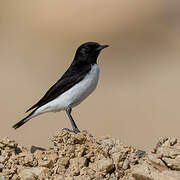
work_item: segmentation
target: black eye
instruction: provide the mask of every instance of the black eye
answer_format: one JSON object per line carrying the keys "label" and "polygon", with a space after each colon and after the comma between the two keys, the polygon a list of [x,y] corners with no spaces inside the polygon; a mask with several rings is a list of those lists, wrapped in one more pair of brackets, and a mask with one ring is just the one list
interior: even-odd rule
{"label": "black eye", "polygon": [[81,49],[81,53],[84,53],[82,54],[89,52],[89,47],[85,47]]}
{"label": "black eye", "polygon": [[85,50],[88,51],[89,51],[90,48],[89,47],[85,47]]}

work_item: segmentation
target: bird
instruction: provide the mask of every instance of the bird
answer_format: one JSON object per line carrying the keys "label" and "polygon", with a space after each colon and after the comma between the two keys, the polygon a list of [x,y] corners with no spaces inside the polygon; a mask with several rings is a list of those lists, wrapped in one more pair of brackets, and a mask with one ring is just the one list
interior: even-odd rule
{"label": "bird", "polygon": [[78,105],[92,93],[95,89],[97,85],[99,77],[99,67],[97,63],[97,59],[101,51],[105,48],[109,47],[109,45],[102,45],[96,42],[86,42],[79,46],[77,49],[73,60],[69,67],[62,76],[45,94],[40,100],[26,111],[26,113],[32,111],[27,116],[20,121],[13,125],[13,128],[16,129],[20,127],[31,119],[41,114],[49,112],[54,112],[65,111],[71,123],[72,129],[66,128],[62,128],[70,132],[79,133],[80,131],[75,122],[71,114],[73,108]]}

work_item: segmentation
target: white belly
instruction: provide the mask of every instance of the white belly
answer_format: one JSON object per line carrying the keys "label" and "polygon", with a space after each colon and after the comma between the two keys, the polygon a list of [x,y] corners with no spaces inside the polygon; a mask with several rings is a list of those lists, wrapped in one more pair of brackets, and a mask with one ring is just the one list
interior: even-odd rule
{"label": "white belly", "polygon": [[92,65],[90,72],[85,76],[83,80],[82,80],[77,84],[75,85],[70,89],[64,93],[62,94],[54,100],[44,105],[38,109],[37,110],[34,115],[37,115],[46,112],[54,111],[54,112],[63,110],[67,108],[68,106],[73,107],[79,104],[94,91],[97,85],[99,77],[99,68],[97,64],[93,64],[95,65]]}

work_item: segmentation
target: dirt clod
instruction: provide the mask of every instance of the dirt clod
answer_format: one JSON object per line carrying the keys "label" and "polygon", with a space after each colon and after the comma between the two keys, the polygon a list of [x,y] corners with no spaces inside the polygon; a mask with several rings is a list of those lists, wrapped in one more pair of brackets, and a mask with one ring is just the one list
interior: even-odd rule
{"label": "dirt clod", "polygon": [[87,179],[106,179],[115,180],[119,179],[126,180],[162,180],[166,179],[173,180],[180,180],[180,146],[178,143],[176,138],[160,138],[154,149],[150,152],[145,152],[123,144],[123,143],[116,139],[111,137],[105,137],[97,138],[84,131],[78,134],[71,133],[64,131],[62,131],[52,138],[53,147],[46,149],[34,146],[30,148],[23,147],[14,141],[7,138],[0,140],[0,179],[24,179],[28,180],[39,179],[66,180],[75,179],[80,180]]}

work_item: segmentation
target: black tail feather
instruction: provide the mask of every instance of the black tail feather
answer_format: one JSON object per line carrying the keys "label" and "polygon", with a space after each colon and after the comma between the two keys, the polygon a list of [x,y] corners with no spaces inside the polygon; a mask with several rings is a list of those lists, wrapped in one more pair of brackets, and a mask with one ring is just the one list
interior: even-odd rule
{"label": "black tail feather", "polygon": [[33,110],[30,114],[20,121],[14,125],[13,126],[14,129],[16,129],[20,127],[31,119],[31,117],[37,109]]}
{"label": "black tail feather", "polygon": [[26,113],[37,107],[37,104],[34,105],[27,110]]}

